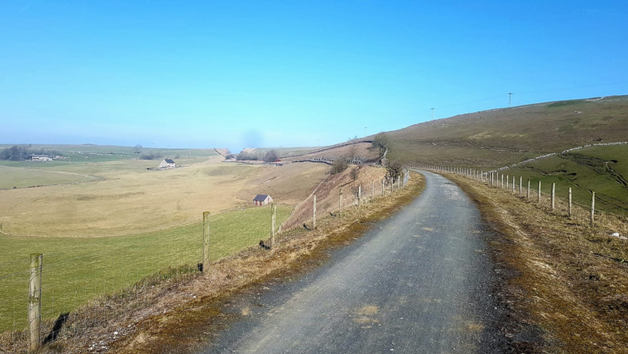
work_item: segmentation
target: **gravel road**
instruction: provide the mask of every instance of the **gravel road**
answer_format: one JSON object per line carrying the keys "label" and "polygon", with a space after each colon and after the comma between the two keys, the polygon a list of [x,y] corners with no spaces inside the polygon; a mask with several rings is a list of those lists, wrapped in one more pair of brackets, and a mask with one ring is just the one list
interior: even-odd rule
{"label": "gravel road", "polygon": [[497,312],[491,296],[492,270],[485,243],[490,236],[485,230],[476,207],[458,187],[443,177],[429,172],[423,172],[428,182],[422,195],[396,215],[376,225],[360,240],[334,253],[330,262],[297,280],[271,285],[262,292],[243,296],[232,303],[231,310],[242,314],[241,319],[217,336],[203,353],[481,353],[494,352],[496,332],[490,324]]}

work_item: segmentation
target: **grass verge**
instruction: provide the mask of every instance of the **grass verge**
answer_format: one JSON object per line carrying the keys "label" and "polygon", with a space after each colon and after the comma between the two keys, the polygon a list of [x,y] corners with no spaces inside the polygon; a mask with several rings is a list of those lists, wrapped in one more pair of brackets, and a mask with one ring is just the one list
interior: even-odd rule
{"label": "grass verge", "polygon": [[[376,198],[360,207],[346,210],[341,217],[326,217],[320,219],[316,229],[312,231],[297,229],[281,235],[278,239],[278,244],[271,252],[256,247],[252,247],[233,256],[216,262],[203,274],[193,271],[192,266],[170,269],[115,294],[97,299],[70,314],[56,341],[43,347],[40,353],[95,353],[102,352],[125,353],[181,353],[194,352],[207,345],[214,333],[241,316],[222,310],[231,297],[244,291],[261,291],[267,282],[287,280],[321,264],[329,257],[328,253],[331,249],[343,246],[362,235],[374,223],[391,215],[413,200],[424,188],[424,179],[417,174],[413,174],[409,187],[382,198]],[[0,341],[0,349],[12,352],[26,352],[26,332],[4,334]]]}
{"label": "grass verge", "polygon": [[[628,323],[628,263],[628,241],[610,236],[612,232],[619,232],[625,236],[628,231],[627,219],[621,216],[605,215],[592,227],[585,217],[568,217],[561,207],[556,211],[527,199],[497,188],[490,188],[486,185],[457,176],[447,175],[463,189],[478,205],[486,222],[496,230],[499,236],[491,243],[492,256],[501,282],[497,295],[499,301],[505,309],[500,329],[508,339],[510,348],[515,352],[590,353],[628,353],[628,332],[624,331]],[[586,215],[583,210],[578,215]]]}

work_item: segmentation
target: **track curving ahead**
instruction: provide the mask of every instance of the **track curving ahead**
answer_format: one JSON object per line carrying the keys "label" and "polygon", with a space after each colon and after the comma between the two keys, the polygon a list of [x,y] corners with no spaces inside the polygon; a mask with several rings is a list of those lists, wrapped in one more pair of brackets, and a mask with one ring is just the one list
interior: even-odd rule
{"label": "track curving ahead", "polygon": [[423,194],[393,217],[376,225],[359,241],[334,253],[328,264],[296,281],[275,285],[262,294],[255,294],[238,299],[233,306],[234,311],[242,311],[246,316],[219,335],[203,353],[472,353],[493,352],[497,335],[491,323],[497,312],[491,296],[492,270],[486,250],[487,235],[476,207],[458,187],[442,176],[422,171],[427,183]]}

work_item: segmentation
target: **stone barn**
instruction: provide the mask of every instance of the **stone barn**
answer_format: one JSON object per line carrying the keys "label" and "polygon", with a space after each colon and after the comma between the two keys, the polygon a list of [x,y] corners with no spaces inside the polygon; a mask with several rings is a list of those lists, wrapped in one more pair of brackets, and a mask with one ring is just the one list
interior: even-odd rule
{"label": "stone barn", "polygon": [[254,199],[254,205],[259,206],[264,206],[272,202],[273,202],[273,200],[270,195],[266,195],[258,194]]}
{"label": "stone barn", "polygon": [[176,167],[175,162],[171,159],[164,159],[158,166],[159,169],[169,169],[174,168]]}

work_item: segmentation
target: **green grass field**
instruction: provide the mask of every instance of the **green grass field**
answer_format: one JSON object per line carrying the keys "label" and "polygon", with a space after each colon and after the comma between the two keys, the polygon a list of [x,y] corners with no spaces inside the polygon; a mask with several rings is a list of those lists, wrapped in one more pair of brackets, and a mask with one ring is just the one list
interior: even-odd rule
{"label": "green grass field", "polygon": [[[556,195],[566,200],[568,193],[568,187],[572,188],[574,202],[588,206],[591,200],[591,191],[596,191],[596,205],[598,209],[623,215],[628,215],[628,187],[622,184],[619,180],[628,177],[628,145],[617,145],[615,146],[602,146],[576,150],[564,156],[554,156],[529,163],[521,167],[502,171],[504,174],[523,176],[525,181],[529,178],[533,179],[532,188],[536,191],[538,187],[537,181],[541,180],[542,190],[544,194],[550,193],[552,183],[556,183]],[[607,167],[612,169],[616,173],[611,173]],[[528,182],[524,182],[525,187]]]}
{"label": "green grass field", "polygon": [[[42,313],[44,319],[54,319],[62,313],[70,311],[99,295],[113,292],[129,286],[148,276],[168,267],[187,265],[194,267],[202,258],[202,223],[197,223],[163,231],[126,236],[98,238],[51,238],[13,237],[0,234],[0,307],[0,332],[8,330],[21,329],[26,326],[26,312],[28,296],[29,258],[30,253],[44,253],[42,295]],[[251,207],[244,210],[210,216],[211,244],[210,256],[213,261],[257,244],[260,240],[270,237],[270,207]],[[277,226],[287,218],[293,208],[279,205],[277,213]]]}
{"label": "green grass field", "polygon": [[0,189],[20,188],[36,186],[75,183],[89,182],[97,180],[97,178],[84,175],[76,174],[59,173],[55,171],[36,169],[38,170],[0,166]]}

